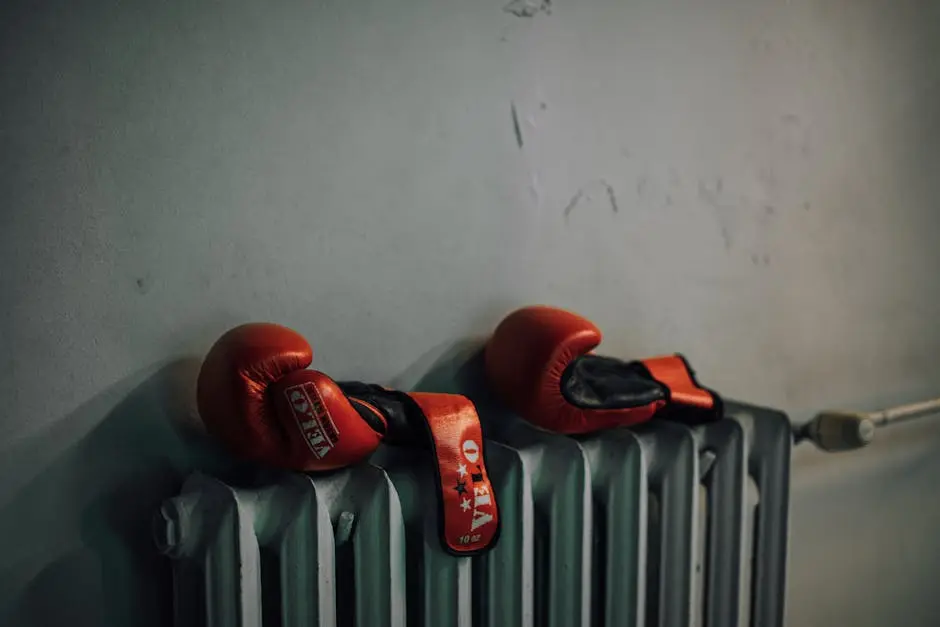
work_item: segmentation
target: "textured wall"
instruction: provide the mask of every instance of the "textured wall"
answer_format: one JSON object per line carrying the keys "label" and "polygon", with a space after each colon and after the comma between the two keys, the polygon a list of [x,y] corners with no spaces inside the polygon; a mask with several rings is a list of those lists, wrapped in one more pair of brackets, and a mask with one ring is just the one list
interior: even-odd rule
{"label": "textured wall", "polygon": [[[512,306],[543,301],[579,310],[607,330],[606,350],[627,356],[682,349],[707,383],[731,396],[781,407],[800,420],[825,404],[868,407],[940,392],[940,285],[936,282],[940,139],[940,10],[934,1],[558,0],[538,10],[503,11],[503,0],[264,2],[6,1],[0,11],[0,356],[0,437],[0,623],[13,624],[165,624],[165,563],[149,554],[145,517],[187,468],[218,463],[176,427],[196,358],[228,326],[251,319],[277,320],[310,335],[318,366],[332,374],[409,385],[455,343],[484,335]],[[790,615],[792,625],[880,625],[902,614],[907,625],[935,625],[940,609],[932,584],[940,573],[940,541],[936,537],[940,425],[899,430],[852,458],[797,453]]]}

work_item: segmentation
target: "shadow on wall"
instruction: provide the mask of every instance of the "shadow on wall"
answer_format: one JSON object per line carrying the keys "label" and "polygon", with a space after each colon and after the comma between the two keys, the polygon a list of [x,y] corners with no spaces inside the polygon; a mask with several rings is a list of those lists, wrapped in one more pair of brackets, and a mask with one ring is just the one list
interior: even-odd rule
{"label": "shadow on wall", "polygon": [[463,394],[474,400],[474,396],[487,393],[483,370],[483,350],[487,338],[479,338],[441,344],[423,355],[414,363],[390,382],[390,386],[398,389],[431,392]]}
{"label": "shadow on wall", "polygon": [[490,439],[512,436],[518,442],[531,436],[532,432],[528,426],[520,429],[521,419],[506,407],[487,384],[484,363],[484,348],[486,339],[472,339],[442,346],[430,352],[396,380],[408,377],[408,373],[419,372],[424,373],[410,389],[417,391],[459,394],[466,396],[474,403],[484,428],[484,436]]}
{"label": "shadow on wall", "polygon": [[224,473],[231,464],[225,454],[193,427],[195,378],[199,360],[181,360],[134,375],[87,402],[48,431],[18,443],[0,456],[0,555],[4,556],[0,570],[0,624],[12,627],[119,625],[166,625],[172,622],[172,580],[169,560],[158,554],[151,538],[150,521],[161,500],[177,494],[184,477],[197,466],[206,472]]}

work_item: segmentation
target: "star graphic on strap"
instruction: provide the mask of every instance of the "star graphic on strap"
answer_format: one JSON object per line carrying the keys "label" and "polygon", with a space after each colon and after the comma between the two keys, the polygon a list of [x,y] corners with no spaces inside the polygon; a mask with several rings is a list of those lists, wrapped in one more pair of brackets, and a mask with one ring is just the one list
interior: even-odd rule
{"label": "star graphic on strap", "polygon": [[467,492],[465,485],[465,481],[458,481],[456,485],[453,489],[459,494],[463,494]]}
{"label": "star graphic on strap", "polygon": [[467,469],[465,465],[461,463],[461,464],[458,465],[458,469],[457,470],[459,477],[463,477],[468,473]]}
{"label": "star graphic on strap", "polygon": [[470,500],[465,498],[466,499],[463,499],[461,503],[461,507],[463,511],[467,511],[471,508]]}

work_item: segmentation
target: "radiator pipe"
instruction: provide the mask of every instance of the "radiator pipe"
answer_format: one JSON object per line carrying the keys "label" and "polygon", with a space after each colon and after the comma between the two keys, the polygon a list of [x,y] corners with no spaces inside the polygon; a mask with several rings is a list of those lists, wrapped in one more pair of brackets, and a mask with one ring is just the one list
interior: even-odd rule
{"label": "radiator pipe", "polygon": [[819,413],[809,422],[794,429],[796,443],[809,439],[821,449],[830,452],[856,450],[869,444],[873,439],[875,430],[881,427],[935,413],[940,411],[940,398],[904,405],[873,412],[861,412],[834,410],[826,410]]}

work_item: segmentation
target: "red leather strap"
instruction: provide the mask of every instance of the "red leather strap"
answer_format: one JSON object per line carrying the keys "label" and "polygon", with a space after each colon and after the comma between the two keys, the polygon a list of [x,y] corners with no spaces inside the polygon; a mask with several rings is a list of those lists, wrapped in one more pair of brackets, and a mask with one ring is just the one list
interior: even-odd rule
{"label": "red leather strap", "polygon": [[680,355],[671,355],[645,359],[641,361],[650,373],[652,377],[669,388],[671,401],[674,403],[706,410],[712,410],[716,408],[716,401],[714,395],[708,390],[702,387],[695,381],[694,376],[686,361]]}
{"label": "red leather strap", "polygon": [[499,521],[496,497],[485,465],[482,428],[475,407],[469,399],[460,395],[411,393],[411,397],[424,413],[430,430],[438,471],[439,488],[442,506],[442,520],[440,528],[444,545],[453,553],[459,555],[472,555],[492,547],[498,537]]}

